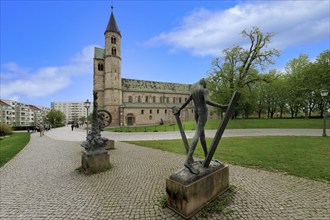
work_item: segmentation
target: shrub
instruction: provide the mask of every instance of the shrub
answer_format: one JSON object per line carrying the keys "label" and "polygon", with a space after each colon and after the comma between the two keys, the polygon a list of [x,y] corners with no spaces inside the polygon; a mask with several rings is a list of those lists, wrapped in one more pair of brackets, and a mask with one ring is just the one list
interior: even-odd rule
{"label": "shrub", "polygon": [[9,135],[13,133],[12,130],[12,129],[9,125],[1,123],[0,126],[0,136]]}

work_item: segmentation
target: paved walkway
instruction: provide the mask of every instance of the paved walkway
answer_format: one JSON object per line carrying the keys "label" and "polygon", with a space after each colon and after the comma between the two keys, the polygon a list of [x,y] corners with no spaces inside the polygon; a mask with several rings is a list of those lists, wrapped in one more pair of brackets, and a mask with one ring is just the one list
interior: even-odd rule
{"label": "paved walkway", "polygon": [[[29,144],[12,160],[0,169],[0,219],[115,219],[183,219],[175,213],[167,208],[161,208],[158,201],[165,193],[165,179],[173,172],[182,167],[185,156],[167,152],[116,142],[116,149],[110,151],[111,170],[90,176],[86,176],[75,171],[81,164],[81,151],[80,142],[57,140],[47,136],[39,137],[39,133],[33,133]],[[233,204],[228,207],[233,211],[226,214],[212,215],[207,219],[330,219],[330,183],[309,180],[288,175],[230,165],[230,184],[236,186],[236,193]],[[61,130],[54,129],[46,135],[61,133]],[[203,219],[200,214],[191,219]],[[65,136],[70,136],[74,133],[69,130]]]}
{"label": "paved walkway", "polygon": [[[322,129],[226,129],[222,137],[254,136],[322,136]],[[115,132],[102,132],[102,136],[103,136],[116,141],[135,140],[158,140],[177,139],[181,139],[180,133],[178,130],[173,132],[131,132],[127,133]],[[60,140],[75,141],[82,141],[86,140],[86,130],[82,129],[74,129],[72,132],[70,126],[54,129],[47,132],[46,135],[54,139]],[[206,132],[206,137],[214,137],[216,130],[210,130]],[[187,138],[192,138],[195,131],[186,131]],[[330,135],[330,131],[328,129],[326,134]]]}

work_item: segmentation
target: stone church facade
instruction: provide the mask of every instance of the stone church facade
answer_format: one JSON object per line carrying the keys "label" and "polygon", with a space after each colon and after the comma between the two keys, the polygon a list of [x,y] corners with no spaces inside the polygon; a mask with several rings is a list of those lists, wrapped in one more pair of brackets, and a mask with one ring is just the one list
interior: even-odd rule
{"label": "stone church facade", "polygon": [[[114,15],[112,10],[107,27],[104,34],[105,38],[105,48],[94,48],[94,89],[98,94],[98,105],[99,109],[104,109],[110,112],[112,116],[112,126],[140,125],[149,124],[158,124],[162,121],[165,123],[175,123],[175,119],[172,112],[172,107],[175,106],[179,107],[186,101],[190,94],[191,84],[186,84],[170,83],[122,78],[121,67],[121,34],[117,25]],[[181,120],[194,120],[193,104],[191,102],[181,113]]]}

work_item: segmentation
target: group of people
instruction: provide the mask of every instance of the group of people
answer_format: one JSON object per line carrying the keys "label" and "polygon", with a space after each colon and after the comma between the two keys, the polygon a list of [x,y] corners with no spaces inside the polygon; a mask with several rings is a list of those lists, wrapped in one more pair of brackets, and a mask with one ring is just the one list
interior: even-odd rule
{"label": "group of people", "polygon": [[38,132],[36,131],[40,132],[40,136],[41,138],[44,134],[45,130],[48,131],[50,130],[51,126],[48,124],[42,125],[44,124],[40,124],[35,127],[35,132]]}
{"label": "group of people", "polygon": [[83,126],[78,124],[80,123],[72,123],[71,126],[72,132],[74,128],[79,128],[79,126]]}

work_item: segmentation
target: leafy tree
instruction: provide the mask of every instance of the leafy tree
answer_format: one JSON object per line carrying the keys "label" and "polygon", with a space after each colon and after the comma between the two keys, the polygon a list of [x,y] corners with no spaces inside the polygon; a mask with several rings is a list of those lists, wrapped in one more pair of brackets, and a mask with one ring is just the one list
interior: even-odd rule
{"label": "leafy tree", "polygon": [[302,107],[305,107],[305,99],[306,91],[308,91],[308,88],[305,82],[306,80],[306,76],[304,72],[306,68],[310,65],[310,61],[309,60],[308,55],[302,54],[297,58],[295,58],[289,61],[286,65],[285,69],[287,74],[288,74],[290,85],[288,93],[288,103],[291,113],[291,117],[297,117],[298,114]]}
{"label": "leafy tree", "polygon": [[265,114],[266,105],[264,96],[265,92],[264,84],[266,84],[263,82],[259,82],[259,83],[255,89],[253,90],[255,90],[256,108],[256,112],[258,116],[258,118],[261,118],[261,116],[264,112]]}
{"label": "leafy tree", "polygon": [[[246,88],[250,89],[254,88],[256,83],[262,81],[269,82],[276,78],[271,73],[267,74],[259,74],[260,71],[264,71],[268,65],[274,63],[273,58],[275,56],[279,56],[280,54],[279,50],[275,49],[267,49],[268,46],[274,34],[270,33],[263,34],[258,27],[254,27],[251,31],[243,30],[242,33],[243,37],[247,37],[249,40],[249,46],[245,48],[241,46],[235,46],[231,48],[224,49],[223,52],[224,56],[221,58],[217,58],[212,62],[210,71],[209,72],[209,79],[212,85],[210,89],[213,95],[212,98],[223,103],[228,102],[234,90],[240,91],[242,95],[240,99],[240,105],[245,106],[245,110],[247,110],[247,100],[252,100],[249,96],[253,93],[246,93]],[[245,111],[245,115],[249,114],[250,111]],[[253,102],[248,105],[254,104]],[[245,94],[248,97],[244,97]]]}
{"label": "leafy tree", "polygon": [[241,91],[243,95],[240,98],[240,105],[238,106],[241,111],[244,118],[249,118],[249,117],[256,109],[257,104],[256,97],[256,91],[253,89],[243,88]]}
{"label": "leafy tree", "polygon": [[46,116],[47,123],[48,122],[54,127],[56,127],[60,125],[64,124],[65,116],[66,115],[62,112],[58,110],[52,109],[51,112],[50,110]]}
{"label": "leafy tree", "polygon": [[278,116],[281,118],[283,117],[283,113],[286,112],[287,101],[288,97],[288,91],[290,86],[288,82],[286,77],[283,75],[279,76],[274,83],[274,87],[276,88],[277,100],[277,104],[279,108],[280,115]]}
{"label": "leafy tree", "polygon": [[86,119],[86,118],[87,117],[83,116],[79,118],[79,120],[81,123],[85,123]]}
{"label": "leafy tree", "polygon": [[315,95],[316,103],[318,100],[318,108],[320,109],[320,113],[321,117],[323,115],[324,105],[326,105],[325,101],[329,104],[330,104],[330,99],[324,100],[322,99],[320,95],[320,91],[323,89],[330,91],[330,50],[325,50],[318,56],[316,60],[313,64],[312,67],[312,71],[314,71],[309,73],[314,75],[313,76],[313,80],[309,81],[314,84],[313,88],[314,88]]}

